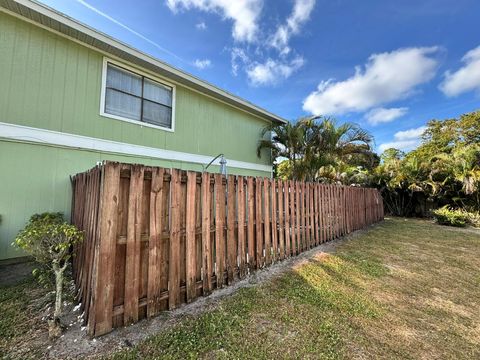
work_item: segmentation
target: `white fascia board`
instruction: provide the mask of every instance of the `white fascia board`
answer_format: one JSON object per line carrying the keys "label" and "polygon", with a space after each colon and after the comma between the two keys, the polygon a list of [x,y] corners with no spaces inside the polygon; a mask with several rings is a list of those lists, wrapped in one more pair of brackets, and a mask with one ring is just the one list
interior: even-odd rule
{"label": "white fascia board", "polygon": [[[5,139],[15,141],[32,143],[101,152],[159,159],[173,161],[193,163],[207,165],[214,156],[196,154],[163,149],[156,148],[127,143],[123,143],[114,141],[55,131],[7,123],[0,122],[0,139]],[[267,172],[271,173],[272,166],[229,159],[227,158],[227,166],[235,168]],[[220,165],[218,158],[213,164]]]}

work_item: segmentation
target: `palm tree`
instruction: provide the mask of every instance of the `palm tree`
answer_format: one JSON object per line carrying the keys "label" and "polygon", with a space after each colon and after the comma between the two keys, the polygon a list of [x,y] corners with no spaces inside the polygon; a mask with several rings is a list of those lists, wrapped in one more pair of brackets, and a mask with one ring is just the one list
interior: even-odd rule
{"label": "palm tree", "polygon": [[310,166],[310,172],[308,175],[309,180],[318,180],[320,167],[330,165],[334,167],[339,167],[341,161],[342,162],[349,165],[352,155],[368,156],[372,155],[371,146],[373,139],[372,135],[357,125],[352,123],[345,123],[337,126],[335,121],[329,118],[323,118],[321,122],[316,126],[311,153],[307,162]]}
{"label": "palm tree", "polygon": [[299,178],[299,163],[303,157],[305,150],[309,145],[309,142],[307,134],[309,128],[317,117],[300,118],[297,122],[293,123],[289,122],[280,124],[275,124],[267,125],[262,131],[262,138],[259,142],[257,149],[257,154],[260,158],[263,149],[269,149],[273,159],[286,158],[291,166],[292,170],[292,174],[294,178]]}
{"label": "palm tree", "polygon": [[338,166],[339,162],[348,162],[348,157],[354,154],[364,154],[371,153],[372,136],[357,125],[348,122],[337,127],[335,121],[320,116],[300,118],[296,123],[276,124],[265,127],[262,133],[262,137],[268,134],[268,138],[261,138],[257,148],[257,153],[260,158],[263,149],[270,149],[273,159],[286,158],[290,165],[292,177],[299,180],[316,181],[321,177],[320,169],[325,166]]}

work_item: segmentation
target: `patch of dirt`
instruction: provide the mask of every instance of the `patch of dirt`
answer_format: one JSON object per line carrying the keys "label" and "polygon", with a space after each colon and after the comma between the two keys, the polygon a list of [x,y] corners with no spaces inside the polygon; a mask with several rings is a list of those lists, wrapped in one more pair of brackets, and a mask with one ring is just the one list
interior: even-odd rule
{"label": "patch of dirt", "polygon": [[7,286],[14,285],[31,276],[33,270],[36,264],[32,261],[27,262],[23,262],[12,264],[8,264],[0,265],[0,286]]}
{"label": "patch of dirt", "polygon": [[[186,316],[196,316],[215,308],[219,301],[235,293],[240,289],[254,286],[276,277],[314,258],[322,257],[326,253],[331,253],[335,251],[336,247],[343,243],[359,236],[371,229],[373,226],[357,231],[346,236],[324,244],[296,256],[277,263],[267,268],[259,270],[249,275],[244,279],[230,286],[215,291],[207,297],[201,297],[189,304],[185,304],[173,311],[167,311],[152,319],[145,319],[135,324],[114,330],[110,333],[100,337],[92,339],[86,335],[86,329],[81,326],[82,316],[76,308],[62,320],[67,322],[67,329],[61,337],[49,346],[45,355],[49,359],[98,358],[135,345],[150,336],[160,332],[165,331],[173,326]],[[215,358],[216,354],[210,354]]]}

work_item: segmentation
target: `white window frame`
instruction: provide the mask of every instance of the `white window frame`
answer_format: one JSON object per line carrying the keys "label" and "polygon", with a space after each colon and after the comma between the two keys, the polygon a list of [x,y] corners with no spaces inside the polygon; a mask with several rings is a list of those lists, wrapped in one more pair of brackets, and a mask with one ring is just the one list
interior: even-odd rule
{"label": "white window frame", "polygon": [[[153,76],[152,75],[118,61],[105,57],[103,59],[102,74],[100,108],[100,116],[131,123],[141,126],[158,129],[169,132],[174,132],[175,130],[176,86],[160,78]],[[171,108],[172,112],[171,117],[171,128],[157,125],[112,114],[105,112],[106,82],[108,64],[120,67],[137,75],[142,76],[153,81],[172,88],[172,104]]]}

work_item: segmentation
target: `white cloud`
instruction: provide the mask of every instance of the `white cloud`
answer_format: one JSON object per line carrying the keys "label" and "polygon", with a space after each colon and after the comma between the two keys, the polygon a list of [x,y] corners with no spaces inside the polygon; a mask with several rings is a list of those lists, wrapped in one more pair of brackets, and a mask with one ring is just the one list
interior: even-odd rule
{"label": "white cloud", "polygon": [[199,69],[202,70],[211,67],[211,62],[209,59],[199,60],[201,59],[196,59],[193,65]]}
{"label": "white cloud", "polygon": [[245,50],[241,48],[235,47],[231,50],[231,66],[233,75],[236,76],[238,75],[238,71],[241,63],[245,64],[249,62],[249,58],[245,52]]}
{"label": "white cloud", "polygon": [[247,75],[252,85],[256,86],[263,85],[270,85],[275,84],[281,80],[286,79],[289,77],[304,64],[304,59],[301,57],[296,57],[290,62],[277,61],[269,58],[265,63],[254,63],[247,70]]}
{"label": "white cloud", "polygon": [[173,13],[183,8],[187,10],[192,8],[196,8],[202,11],[218,13],[225,18],[233,21],[232,35],[235,40],[240,41],[251,42],[255,41],[258,30],[258,19],[263,7],[263,0],[234,0],[236,1],[228,0],[166,0],[166,4]]}
{"label": "white cloud", "polygon": [[415,149],[420,143],[420,139],[416,139],[412,140],[394,141],[393,142],[385,143],[384,143],[379,146],[379,148],[380,152],[384,152],[386,150],[390,148],[393,148],[404,151],[407,151]]}
{"label": "white cloud", "polygon": [[453,73],[449,71],[446,72],[444,80],[440,85],[440,89],[445,95],[450,97],[458,95],[462,93],[474,90],[480,90],[480,46],[467,52],[462,59],[462,61],[465,65]]}
{"label": "white cloud", "polygon": [[390,148],[394,148],[405,151],[411,150],[415,148],[420,144],[421,140],[421,136],[426,129],[425,125],[420,127],[411,129],[403,131],[400,131],[394,134],[394,141],[386,143],[384,143],[379,146],[379,150],[382,152]]}
{"label": "white cloud", "polygon": [[196,28],[199,30],[206,30],[207,28],[207,27],[206,23],[202,21],[203,22],[200,22],[196,24]]}
{"label": "white cloud", "polygon": [[425,125],[420,127],[411,129],[403,131],[400,131],[394,134],[394,138],[397,140],[408,140],[412,139],[421,138],[420,137],[426,129]]}
{"label": "white cloud", "polygon": [[298,33],[301,27],[305,22],[309,20],[311,12],[313,11],[316,1],[317,0],[295,0],[295,3],[292,12],[288,18],[286,24],[279,26],[277,30],[270,40],[272,41],[271,45],[279,50],[283,54],[288,54],[290,51],[288,44],[291,36]]}
{"label": "white cloud", "polygon": [[438,47],[421,47],[419,48],[405,48],[386,53],[374,54],[370,56],[364,68],[357,67],[353,76],[343,81],[328,80],[320,82],[317,90],[308,95],[303,104],[303,109],[316,115],[341,114],[354,111],[364,111],[373,107],[408,97],[413,93],[417,86],[431,80],[436,72],[437,60],[432,56],[438,51]]}
{"label": "white cloud", "polygon": [[375,108],[365,114],[365,117],[370,124],[375,125],[382,123],[387,123],[405,115],[408,111],[408,107],[402,107],[400,108]]}

